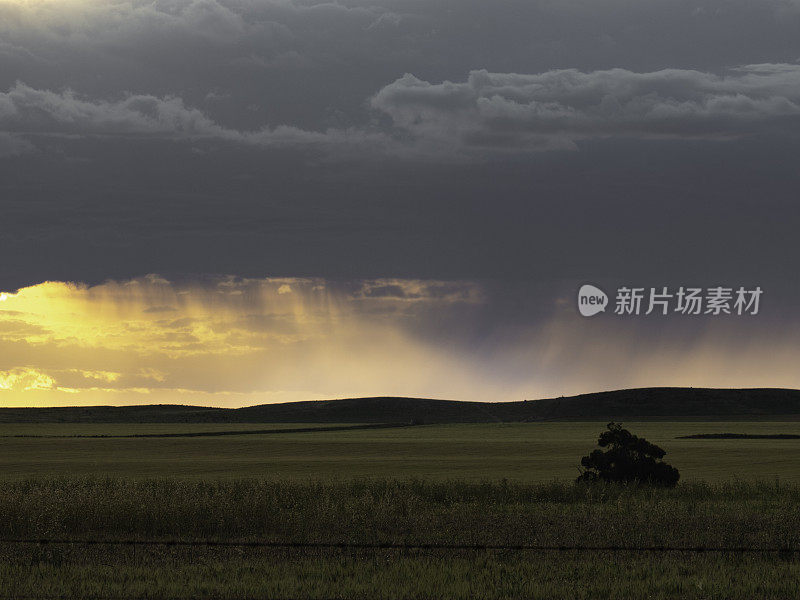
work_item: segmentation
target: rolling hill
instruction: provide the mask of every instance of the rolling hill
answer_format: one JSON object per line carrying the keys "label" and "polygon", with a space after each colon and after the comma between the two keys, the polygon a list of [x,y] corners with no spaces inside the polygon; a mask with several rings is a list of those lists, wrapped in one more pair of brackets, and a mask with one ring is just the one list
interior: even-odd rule
{"label": "rolling hill", "polygon": [[668,388],[664,387],[609,391],[567,397],[515,402],[474,402],[398,397],[380,397],[268,404],[235,409],[174,405],[160,405],[30,408],[0,408],[0,422],[11,423],[90,423],[408,423],[523,422],[559,420],[650,419],[689,418],[736,419],[800,418],[800,390],[764,388],[758,389]]}

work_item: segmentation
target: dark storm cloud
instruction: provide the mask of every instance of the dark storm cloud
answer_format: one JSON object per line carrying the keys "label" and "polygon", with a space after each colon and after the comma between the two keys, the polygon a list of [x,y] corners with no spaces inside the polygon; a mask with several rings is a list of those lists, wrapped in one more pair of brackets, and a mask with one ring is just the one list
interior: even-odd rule
{"label": "dark storm cloud", "polygon": [[425,81],[462,81],[468,72],[479,68],[498,73],[537,73],[572,68],[588,72],[618,67],[641,73],[670,68],[716,71],[741,64],[793,62],[800,57],[796,33],[800,18],[795,2],[780,0],[753,3],[716,0],[686,4],[666,0],[593,2],[439,0],[434,2],[391,0],[372,2],[267,2],[192,0],[121,2],[110,0],[102,2],[47,2],[31,4],[8,2],[0,3],[0,89],[6,90],[19,79],[34,88],[58,91],[68,88],[92,98],[118,99],[123,92],[161,97],[173,95],[198,108],[210,94],[225,100],[214,102],[214,118],[229,127],[252,129],[290,123],[309,130],[364,122],[363,100],[407,71]]}
{"label": "dark storm cloud", "polygon": [[3,204],[0,288],[9,289],[46,279],[98,281],[159,272],[170,278],[216,273],[250,276],[319,276],[344,280],[371,278],[491,279],[514,291],[495,301],[505,314],[520,315],[588,278],[671,280],[737,278],[771,282],[788,304],[794,296],[794,237],[800,218],[796,207],[800,38],[800,3],[788,0],[675,2],[671,0],[553,1],[398,0],[339,2],[215,0],[0,2],[0,198]]}

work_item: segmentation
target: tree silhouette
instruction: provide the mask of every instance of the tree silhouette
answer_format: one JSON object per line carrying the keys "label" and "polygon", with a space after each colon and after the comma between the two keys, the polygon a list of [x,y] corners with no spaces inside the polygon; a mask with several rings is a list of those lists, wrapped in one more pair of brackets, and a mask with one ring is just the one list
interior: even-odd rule
{"label": "tree silhouette", "polygon": [[599,434],[598,445],[602,448],[608,448],[604,451],[597,449],[581,459],[583,470],[577,481],[582,482],[604,481],[613,482],[637,482],[674,488],[679,478],[679,471],[661,460],[667,452],[646,440],[632,434],[618,423],[612,422],[607,425],[607,430]]}

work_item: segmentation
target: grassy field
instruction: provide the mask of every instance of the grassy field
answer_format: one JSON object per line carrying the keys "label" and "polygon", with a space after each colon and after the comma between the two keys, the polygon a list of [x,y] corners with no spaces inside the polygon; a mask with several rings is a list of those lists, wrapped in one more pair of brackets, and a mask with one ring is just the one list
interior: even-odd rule
{"label": "grassy field", "polygon": [[[184,599],[463,598],[688,598],[707,599],[794,598],[800,578],[800,554],[784,550],[800,547],[800,440],[750,439],[675,439],[679,436],[703,433],[800,434],[800,422],[649,421],[624,425],[668,450],[667,460],[679,468],[683,477],[677,489],[573,485],[580,457],[592,449],[605,422],[431,425],[404,428],[179,438],[79,438],[74,435],[116,435],[291,428],[297,424],[8,424],[0,426],[0,436],[33,435],[66,437],[0,437],[0,598]],[[198,546],[107,544],[112,541],[208,542],[248,541],[309,544],[514,545],[589,547],[750,548],[764,552],[612,551],[607,549],[553,551],[496,549]],[[10,541],[44,539],[72,542],[53,544]]]}
{"label": "grassy field", "polygon": [[105,552],[101,557],[49,555],[46,564],[30,567],[31,556],[16,555],[13,562],[0,566],[0,579],[7,591],[3,598],[154,599],[235,599],[239,600],[340,599],[344,600],[413,599],[469,600],[474,599],[592,600],[596,599],[699,600],[791,600],[796,598],[800,564],[779,558],[702,555],[678,555],[662,556],[627,554],[586,556],[580,553],[510,555],[498,552],[444,556],[433,552],[399,555],[388,553],[361,555],[335,553],[326,555],[271,552],[262,554],[175,552],[141,554],[135,558]]}
{"label": "grassy field", "polygon": [[[800,486],[760,484],[684,484],[673,490],[558,484],[473,483],[381,480],[317,483],[266,481],[195,482],[186,480],[71,479],[13,481],[0,490],[0,537],[120,540],[194,540],[369,544],[462,544],[603,546],[744,547],[759,549],[800,548]],[[0,586],[4,597],[138,598],[793,598],[800,573],[800,561],[795,554],[768,551],[745,554],[714,552],[557,551],[418,548],[403,549],[218,547],[18,544],[0,543]]]}
{"label": "grassy field", "polygon": [[[526,483],[575,478],[580,457],[593,448],[604,422],[553,423],[521,424],[467,424],[422,426],[399,429],[294,433],[275,435],[241,435],[225,437],[113,439],[0,437],[0,477],[7,479],[65,474],[134,477],[176,477],[200,479],[258,477],[305,480],[360,477],[425,478],[433,480],[457,479],[469,481],[511,479]],[[800,422],[690,422],[653,421],[624,424],[632,430],[667,449],[666,460],[680,469],[683,480],[726,481],[734,479],[800,481],[800,440],[727,440],[675,439],[679,436],[700,433],[800,433]],[[0,435],[81,435],[215,431],[292,427],[297,424],[103,424],[1,424]]]}

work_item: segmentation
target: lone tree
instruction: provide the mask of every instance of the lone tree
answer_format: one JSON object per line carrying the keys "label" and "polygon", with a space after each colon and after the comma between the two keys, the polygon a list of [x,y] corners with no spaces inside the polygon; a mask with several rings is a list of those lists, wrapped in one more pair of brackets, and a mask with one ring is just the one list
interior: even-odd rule
{"label": "lone tree", "polygon": [[604,451],[597,449],[581,459],[582,472],[576,481],[585,482],[605,481],[612,482],[637,482],[674,488],[679,478],[679,471],[661,460],[667,452],[644,439],[632,434],[618,423],[612,422],[607,425],[607,430],[599,434],[598,445],[602,448],[608,448]]}

